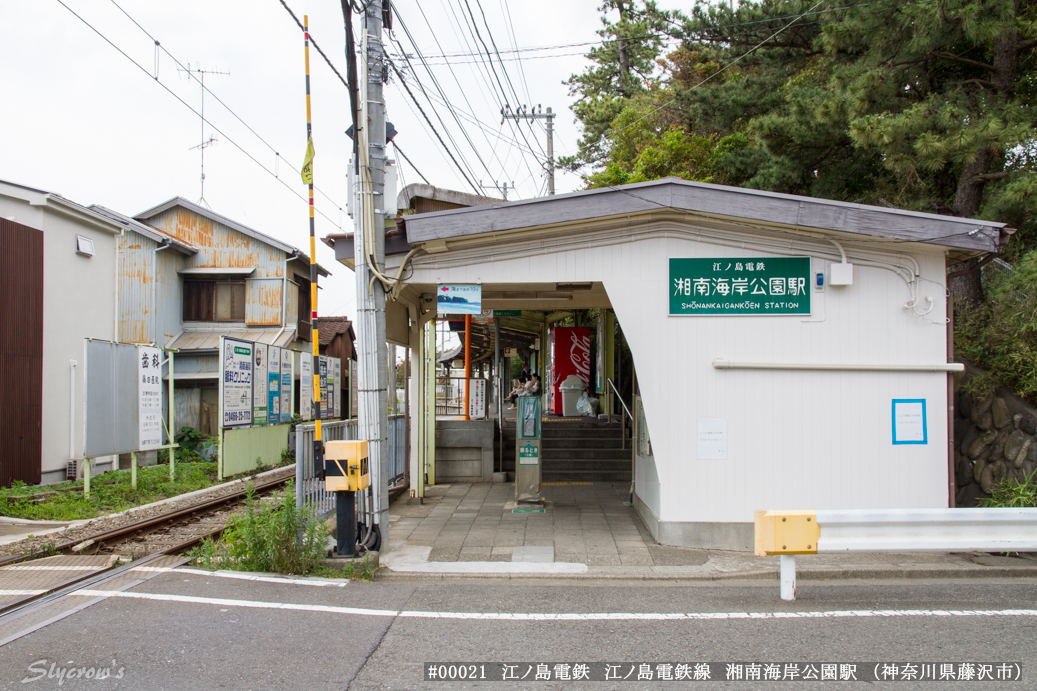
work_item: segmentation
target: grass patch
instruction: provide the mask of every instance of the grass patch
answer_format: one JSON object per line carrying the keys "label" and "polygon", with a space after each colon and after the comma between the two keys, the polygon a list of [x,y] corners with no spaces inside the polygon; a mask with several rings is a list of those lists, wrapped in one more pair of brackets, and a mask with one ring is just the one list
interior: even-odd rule
{"label": "grass patch", "polygon": [[216,485],[216,462],[182,463],[178,461],[175,467],[175,478],[170,481],[168,464],[137,469],[137,489],[130,487],[130,470],[108,472],[92,478],[90,498],[83,497],[83,480],[50,485],[30,486],[15,482],[10,488],[0,489],[0,515],[33,520],[64,521],[86,519],[119,511]]}
{"label": "grass patch", "polygon": [[273,502],[263,503],[256,496],[251,483],[247,488],[245,513],[235,516],[220,538],[215,540],[208,538],[190,553],[193,563],[203,568],[278,573],[296,575],[319,574],[325,554],[325,546],[329,532],[323,521],[316,520],[312,506],[297,507],[295,497],[294,482],[289,482]]}
{"label": "grass patch", "polygon": [[1037,471],[1034,471],[1021,482],[1014,480],[1003,480],[993,485],[991,492],[991,497],[979,499],[979,506],[984,507],[1017,508],[1026,508],[1037,507]]}
{"label": "grass patch", "polygon": [[374,580],[375,570],[373,560],[368,555],[364,555],[361,559],[347,561],[341,569],[337,569],[325,566],[322,567],[314,574],[326,578],[344,578],[355,581],[359,581],[370,582]]}

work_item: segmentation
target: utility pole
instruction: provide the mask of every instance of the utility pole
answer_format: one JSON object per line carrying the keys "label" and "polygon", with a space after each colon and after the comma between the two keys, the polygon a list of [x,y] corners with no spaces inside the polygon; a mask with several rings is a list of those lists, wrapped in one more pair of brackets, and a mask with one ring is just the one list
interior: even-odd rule
{"label": "utility pole", "polygon": [[547,158],[546,167],[548,175],[548,195],[555,195],[555,163],[553,153],[553,116],[552,108],[548,107],[545,112],[540,105],[533,109],[529,109],[523,105],[514,111],[508,106],[501,110],[502,124],[506,120],[532,120],[542,119],[546,120]]}
{"label": "utility pole", "polygon": [[514,189],[515,186],[513,180],[511,183],[511,187],[509,188],[509,183],[506,181],[500,184],[488,185],[482,185],[480,180],[480,186],[484,189],[491,189],[496,190],[501,193],[504,200],[507,201],[509,189]]}
{"label": "utility pole", "polygon": [[186,69],[178,67],[178,71],[186,72],[189,76],[199,80],[201,87],[201,106],[200,110],[201,122],[201,143],[189,150],[199,149],[201,157],[200,194],[199,204],[204,206],[210,208],[204,197],[204,183],[205,179],[204,166],[204,152],[207,147],[214,145],[218,140],[211,135],[207,141],[205,135],[204,101],[205,89],[204,80],[206,74],[223,75],[229,75],[230,73],[217,70],[204,70],[200,68],[192,69],[189,63]]}
{"label": "utility pole", "polygon": [[358,439],[368,440],[370,465],[370,483],[373,498],[370,519],[376,525],[381,543],[388,539],[388,498],[387,387],[388,383],[385,315],[386,293],[381,273],[385,254],[385,219],[384,182],[386,157],[386,117],[383,94],[384,65],[383,26],[383,3],[369,2],[364,5],[359,82],[360,98],[357,117],[361,213],[356,216],[354,244],[357,307],[358,367]]}

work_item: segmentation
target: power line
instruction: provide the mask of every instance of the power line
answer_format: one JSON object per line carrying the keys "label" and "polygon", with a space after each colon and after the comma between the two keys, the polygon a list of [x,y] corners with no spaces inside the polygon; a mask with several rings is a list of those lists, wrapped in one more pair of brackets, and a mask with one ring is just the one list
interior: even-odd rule
{"label": "power line", "polygon": [[470,180],[460,164],[449,149],[421,106],[400,74],[398,69],[390,59],[388,63],[393,71],[397,74],[407,93],[418,108],[428,125],[436,136],[442,146],[460,172],[465,181],[479,194],[478,187]]}
{"label": "power line", "polygon": [[[439,83],[434,74],[426,67],[435,87],[443,97],[449,112],[454,119],[469,145],[479,161],[490,177],[495,177],[478,151],[468,134],[466,128],[462,125],[458,116],[454,108],[447,98],[445,91]],[[424,61],[424,57],[418,49],[408,28],[401,16],[397,15],[398,21],[411,42],[417,56],[420,60]],[[428,93],[415,73],[414,75],[419,87],[424,95],[429,98]],[[415,72],[408,56],[404,52],[404,58],[411,67],[412,73]],[[446,131],[447,129],[441,118],[440,121]],[[402,75],[396,70],[402,81]],[[458,82],[459,88],[461,83]],[[470,102],[468,107],[471,107]],[[457,146],[456,141],[454,146]],[[475,177],[474,172],[472,177]],[[449,137],[448,129],[447,133]],[[492,152],[495,154],[495,150]],[[456,74],[455,79],[456,82]]]}
{"label": "power line", "polygon": [[[260,162],[236,142],[209,121],[205,119],[206,123],[244,154],[248,158],[279,182],[301,200],[308,204],[309,200],[301,195]],[[152,78],[147,69],[138,63],[91,24],[73,10],[62,0],[56,1],[145,74]],[[202,117],[200,113],[162,82],[157,80],[153,80],[183,105],[196,115]],[[316,210],[334,226],[342,230],[338,224],[321,211]]]}
{"label": "power line", "polygon": [[[200,80],[194,76],[194,71],[184,67],[182,63],[115,0],[111,0],[113,5],[150,39],[154,42],[156,47],[172,59],[179,69],[186,71],[190,77],[199,82],[203,91],[210,95],[245,127],[261,142],[274,152],[276,157],[280,157],[279,151],[258,133],[208,87],[204,83],[204,79]],[[341,212],[342,206],[334,199],[315,186],[315,190],[337,207]],[[276,172],[274,177],[279,177]]]}
{"label": "power line", "polygon": [[395,151],[400,154],[403,159],[407,162],[419,177],[427,184],[431,184],[429,181],[421,172],[411,160],[402,150],[394,140],[392,143]]}

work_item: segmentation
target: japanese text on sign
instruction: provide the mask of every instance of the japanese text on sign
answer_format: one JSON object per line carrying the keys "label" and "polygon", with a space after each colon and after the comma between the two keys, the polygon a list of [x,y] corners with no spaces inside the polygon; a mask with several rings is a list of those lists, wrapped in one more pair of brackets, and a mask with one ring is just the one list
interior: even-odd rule
{"label": "japanese text on sign", "polygon": [[138,419],[139,431],[138,450],[144,451],[159,448],[162,444],[162,423],[161,396],[162,390],[161,367],[161,353],[159,349],[145,346],[139,346],[137,356],[138,371],[139,415]]}
{"label": "japanese text on sign", "polygon": [[810,682],[830,681],[851,682],[944,682],[971,681],[975,682],[1020,681],[1022,665],[1016,662],[705,662],[430,662],[424,664],[424,681],[503,681],[536,682],[579,681],[647,682],[692,681],[706,682],[777,681]]}
{"label": "japanese text on sign", "polygon": [[810,293],[809,289],[810,257],[767,257],[761,258],[670,258],[669,315],[753,315],[810,314]]}

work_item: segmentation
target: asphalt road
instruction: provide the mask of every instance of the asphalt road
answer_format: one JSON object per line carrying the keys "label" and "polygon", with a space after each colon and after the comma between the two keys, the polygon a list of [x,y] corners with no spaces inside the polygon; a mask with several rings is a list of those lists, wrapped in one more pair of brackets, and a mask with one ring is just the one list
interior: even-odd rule
{"label": "asphalt road", "polygon": [[[173,571],[159,576],[0,647],[0,689],[346,689],[364,691],[411,689],[653,689],[657,688],[808,689],[1036,689],[1037,679],[1037,582],[1031,580],[843,581],[802,583],[796,603],[781,603],[776,582],[668,583],[508,580],[396,581],[329,587],[243,581]],[[850,681],[659,681],[657,666],[711,662],[712,678],[722,677],[728,663],[762,663],[796,663],[800,671],[821,670],[822,663],[856,664],[858,678],[867,677],[875,663],[920,663],[1022,663],[1022,680],[854,682]],[[617,663],[611,674],[626,675],[632,663],[651,663],[652,680],[635,680],[644,670],[635,668],[628,681],[559,681],[536,681],[526,666],[537,663],[596,663],[595,674],[608,673],[602,663]],[[513,663],[526,681],[425,681],[427,662],[484,663],[487,675],[500,674],[499,662]],[[61,677],[61,670],[110,669],[111,676],[104,680]],[[659,614],[697,616],[667,620]],[[569,618],[527,617],[563,613]],[[974,610],[1002,612],[975,616]],[[74,598],[66,607],[89,599]]]}

